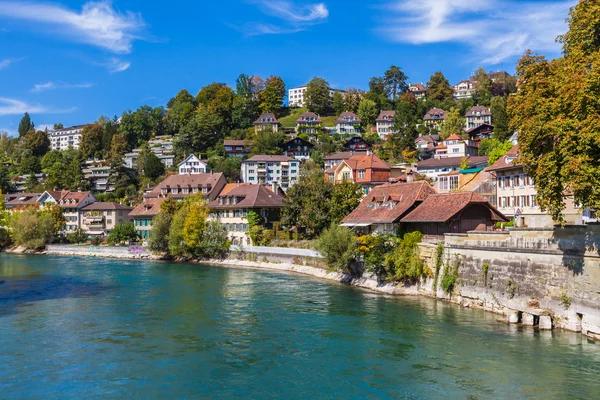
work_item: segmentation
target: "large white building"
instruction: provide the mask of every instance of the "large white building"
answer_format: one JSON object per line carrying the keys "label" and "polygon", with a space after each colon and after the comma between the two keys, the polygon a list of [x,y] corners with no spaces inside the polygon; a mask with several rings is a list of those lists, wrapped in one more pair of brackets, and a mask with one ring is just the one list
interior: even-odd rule
{"label": "large white building", "polygon": [[[290,88],[288,91],[288,99],[289,107],[304,107],[304,95],[308,86],[299,86],[301,87]],[[343,93],[345,91],[339,90],[330,89],[329,92],[331,98],[335,92],[338,91]]]}
{"label": "large white building", "polygon": [[50,144],[51,150],[56,151],[54,150],[61,151],[71,149],[78,149],[81,141],[81,135],[83,128],[87,125],[79,125],[72,127],[48,131],[48,136],[50,140]]}
{"label": "large white building", "polygon": [[241,177],[243,182],[254,184],[264,184],[271,185],[275,183],[280,186],[285,190],[297,182],[300,170],[300,162],[293,158],[287,156],[275,155],[256,155],[247,160],[243,161],[241,165]]}

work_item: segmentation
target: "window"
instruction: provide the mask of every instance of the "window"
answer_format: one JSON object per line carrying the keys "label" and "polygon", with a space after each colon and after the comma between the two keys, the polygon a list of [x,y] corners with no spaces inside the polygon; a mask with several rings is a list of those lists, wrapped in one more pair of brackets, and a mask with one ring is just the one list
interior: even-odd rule
{"label": "window", "polygon": [[253,177],[249,177],[248,179],[249,181],[253,181],[256,179]]}
{"label": "window", "polygon": [[350,172],[343,172],[343,179],[346,180],[350,180]]}
{"label": "window", "polygon": [[530,195],[530,202],[532,207],[537,207],[537,202],[536,195]]}
{"label": "window", "polygon": [[359,169],[358,174],[359,179],[364,179],[365,175],[365,170],[360,170]]}
{"label": "window", "polygon": [[450,190],[457,190],[459,187],[459,177],[457,176],[450,176]]}
{"label": "window", "polygon": [[529,199],[528,196],[524,195],[521,195],[520,198],[520,203],[521,207],[525,207],[529,205],[527,204]]}
{"label": "window", "polygon": [[453,148],[453,153],[459,153],[460,151],[460,149],[458,148]]}
{"label": "window", "polygon": [[521,176],[520,174],[518,178],[519,180],[519,187],[523,187],[525,184],[525,178],[523,174],[521,174]]}
{"label": "window", "polygon": [[107,219],[107,224],[112,224],[112,220],[111,219]]}

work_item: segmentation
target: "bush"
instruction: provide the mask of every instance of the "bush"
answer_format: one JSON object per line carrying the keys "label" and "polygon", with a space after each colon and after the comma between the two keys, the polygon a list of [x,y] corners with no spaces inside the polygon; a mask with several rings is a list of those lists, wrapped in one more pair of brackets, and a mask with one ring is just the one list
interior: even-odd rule
{"label": "bush", "polygon": [[10,222],[10,230],[14,243],[19,246],[23,246],[29,249],[42,249],[56,237],[58,231],[57,230],[56,222],[51,214],[38,211],[30,210],[14,214]]}
{"label": "bush", "polygon": [[458,270],[460,263],[460,261],[457,256],[453,267],[447,263],[444,268],[444,275],[442,279],[441,286],[444,291],[449,294],[453,292],[458,278]]}
{"label": "bush", "polygon": [[67,234],[67,239],[69,243],[76,244],[83,243],[87,240],[88,236],[86,232],[79,228],[77,229],[71,233]]}
{"label": "bush", "polygon": [[129,241],[138,241],[139,237],[134,225],[132,222],[121,222],[116,224],[112,231],[109,234],[107,238],[108,243],[112,245],[123,243]]}
{"label": "bush", "polygon": [[388,275],[385,265],[385,260],[386,256],[392,249],[396,242],[396,238],[389,235],[382,235],[377,234],[373,235],[365,235],[358,238],[359,245],[356,252],[360,255],[365,267],[368,271],[373,272],[383,279]]}
{"label": "bush", "polygon": [[324,257],[329,269],[354,274],[351,265],[354,260],[354,253],[357,245],[356,240],[352,232],[349,228],[340,226],[333,223],[329,229],[325,230],[316,241],[315,247]]}
{"label": "bush", "polygon": [[201,243],[202,253],[204,257],[214,259],[220,259],[225,258],[229,250],[231,244],[228,238],[228,233],[224,226],[219,221],[209,221],[203,234]]}
{"label": "bush", "polygon": [[420,252],[417,244],[422,240],[422,233],[418,232],[406,233],[402,239],[392,251],[385,256],[385,265],[387,272],[395,279],[402,281],[415,282],[425,275],[425,271],[424,264],[420,256]]}

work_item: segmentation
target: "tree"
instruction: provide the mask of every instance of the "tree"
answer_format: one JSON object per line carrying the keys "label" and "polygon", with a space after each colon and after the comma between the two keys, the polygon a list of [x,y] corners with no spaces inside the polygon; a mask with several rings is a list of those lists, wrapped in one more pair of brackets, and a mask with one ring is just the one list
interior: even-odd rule
{"label": "tree", "polygon": [[64,127],[62,123],[56,123],[53,125],[53,129],[56,130],[63,129]]}
{"label": "tree", "polygon": [[332,223],[338,223],[358,206],[363,196],[360,185],[349,181],[344,181],[333,186],[333,190],[330,203],[331,203],[329,214],[331,218]]}
{"label": "tree", "polygon": [[334,113],[338,116],[345,111],[346,111],[345,106],[344,97],[342,93],[338,91],[335,91],[333,95],[332,107],[334,111]]}
{"label": "tree", "polygon": [[489,106],[492,96],[492,88],[493,84],[488,74],[483,67],[479,67],[472,78],[476,81],[475,86],[475,96],[476,100],[479,105]]}
{"label": "tree", "polygon": [[189,209],[189,202],[185,202],[175,213],[172,218],[171,225],[169,230],[168,243],[169,255],[176,257],[184,257],[189,256],[183,237],[183,230]]}
{"label": "tree", "polygon": [[407,150],[410,152],[416,149],[415,141],[418,136],[418,132],[416,127],[417,121],[415,112],[416,104],[410,101],[406,101],[406,97],[405,100],[398,102],[397,109],[393,119],[394,124],[392,128],[392,137],[384,143],[382,154],[388,161],[393,162],[403,160],[403,156]]}
{"label": "tree", "polygon": [[505,97],[495,96],[497,97],[492,98],[491,103],[492,123],[494,127],[494,137],[500,141],[504,141],[510,138],[509,123],[507,109],[507,102]]}
{"label": "tree", "polygon": [[102,124],[98,123],[94,123],[85,126],[82,131],[81,135],[80,150],[83,156],[83,157],[92,159],[95,158],[102,159],[104,154],[103,144],[102,140],[104,132],[104,128]]}
{"label": "tree", "polygon": [[389,99],[386,95],[386,91],[385,84],[383,78],[374,77],[369,80],[369,90],[363,98],[373,101],[377,106],[377,110],[389,110],[393,107]]}
{"label": "tree", "polygon": [[308,84],[304,94],[305,107],[310,111],[319,114],[319,115],[328,113],[331,108],[331,100],[329,83],[324,78],[314,77]]}
{"label": "tree", "polygon": [[152,223],[152,233],[149,240],[149,249],[155,253],[164,254],[168,252],[168,240],[172,217],[168,212],[161,211],[153,218]]}
{"label": "tree", "polygon": [[107,239],[108,243],[113,245],[123,243],[130,241],[136,241],[140,238],[135,228],[133,222],[120,222],[115,225],[112,231],[108,234]]}
{"label": "tree", "polygon": [[509,141],[507,141],[500,143],[500,144],[490,151],[488,162],[491,166],[494,163],[504,155],[513,147],[513,143]]}
{"label": "tree", "polygon": [[80,228],[77,228],[76,230],[68,234],[67,235],[67,240],[71,243],[76,244],[83,243],[87,240],[88,236],[86,232]]}
{"label": "tree", "polygon": [[127,148],[127,142],[123,134],[118,134],[113,136],[109,155],[110,170],[109,173],[108,182],[114,186],[115,190],[124,189],[132,182],[132,178],[126,169],[123,159],[123,156]]}
{"label": "tree", "polygon": [[242,157],[216,157],[210,159],[210,167],[211,171],[216,172],[222,172],[225,176],[228,182],[233,183],[241,181],[241,165]]}
{"label": "tree", "polygon": [[174,142],[174,146],[175,152],[178,156],[183,157],[191,153],[199,155],[209,149],[214,147],[217,143],[221,143],[224,137],[221,128],[222,119],[217,114],[211,113],[207,107],[201,107],[196,114],[179,132],[175,137]]}
{"label": "tree", "polygon": [[349,88],[344,94],[344,107],[345,111],[357,113],[358,111],[359,105],[363,97],[364,92],[354,88]]}
{"label": "tree", "polygon": [[366,126],[373,126],[379,114],[379,110],[375,102],[371,100],[367,99],[363,99],[360,103],[358,109],[358,115],[362,122]]}
{"label": "tree", "polygon": [[213,220],[207,223],[201,242],[202,256],[209,259],[223,259],[227,254],[231,244],[228,238],[228,233],[224,225],[217,221]]}
{"label": "tree", "polygon": [[547,211],[557,222],[564,222],[565,194],[571,194],[575,204],[596,210],[600,209],[600,145],[598,137],[600,130],[600,98],[598,94],[600,78],[600,42],[599,38],[600,16],[600,6],[599,2],[581,1],[571,9],[568,20],[569,31],[557,39],[563,46],[563,56],[550,61],[529,51],[520,60],[517,67],[519,90],[509,99],[508,110],[512,129],[518,131],[519,161],[523,163],[526,172],[535,179],[538,203],[543,211]]}
{"label": "tree", "polygon": [[165,130],[164,115],[164,109],[160,107],[155,108],[145,105],[138,108],[135,112],[127,111],[122,115],[119,127],[119,132],[123,134],[128,144],[128,149],[132,149],[141,145],[149,140],[153,136],[163,134]]}
{"label": "tree", "polygon": [[197,255],[201,254],[203,234],[207,224],[207,219],[209,212],[206,201],[204,201],[201,195],[189,201],[189,207],[183,228],[183,240],[187,248],[193,255]]}
{"label": "tree", "polygon": [[62,162],[63,160],[61,151],[51,151],[46,154],[42,157],[41,162],[42,169],[46,172],[57,162]]}
{"label": "tree", "polygon": [[165,128],[168,133],[173,135],[179,132],[194,116],[197,105],[196,100],[187,90],[183,89],[174,98],[170,99],[167,106],[168,108],[165,115]]}
{"label": "tree", "polygon": [[272,76],[267,77],[264,89],[258,93],[259,103],[259,108],[262,113],[272,112],[278,115],[286,96],[286,87],[284,81],[278,76]]}
{"label": "tree", "polygon": [[9,190],[11,186],[10,183],[9,173],[8,168],[3,164],[5,163],[0,163],[0,192],[3,193],[8,193]]}
{"label": "tree", "polygon": [[24,136],[31,131],[35,129],[35,126],[31,119],[29,114],[26,111],[25,113],[21,120],[20,121],[18,128],[19,137],[23,137]]}
{"label": "tree", "polygon": [[400,95],[408,90],[407,77],[398,66],[391,66],[385,73],[383,79],[385,90],[386,95],[394,102],[400,97]]}
{"label": "tree", "polygon": [[353,275],[354,273],[352,266],[355,256],[355,250],[357,246],[357,242],[352,232],[349,228],[341,226],[337,224],[331,224],[331,226],[321,234],[315,244],[315,248],[324,256],[327,265],[330,270],[339,271]]}
{"label": "tree", "polygon": [[50,147],[50,140],[46,132],[42,131],[34,131],[32,130],[26,134],[24,138],[26,143],[25,146],[31,153],[33,155],[37,157],[41,157],[49,151]]}
{"label": "tree", "polygon": [[266,129],[259,132],[255,135],[254,143],[252,149],[252,154],[257,155],[275,155],[282,154],[283,150],[281,146],[285,140],[285,135],[282,131],[275,132],[270,129]]}
{"label": "tree", "polygon": [[23,160],[21,164],[20,169],[21,174],[33,174],[40,173],[41,171],[41,166],[39,157],[33,156],[29,156]]}
{"label": "tree", "polygon": [[436,105],[447,101],[452,100],[454,91],[452,87],[447,79],[441,71],[436,71],[430,78],[427,84],[426,95],[427,100],[432,103]]}
{"label": "tree", "polygon": [[161,161],[154,153],[150,152],[145,158],[143,167],[145,176],[150,179],[153,180],[157,179],[165,173],[165,166]]}
{"label": "tree", "polygon": [[9,223],[13,242],[18,246],[23,246],[29,249],[43,249],[45,245],[53,240],[57,233],[55,223],[51,215],[47,213],[34,210],[27,210],[22,212],[14,214]]}
{"label": "tree", "polygon": [[217,131],[223,136],[232,129],[232,116],[231,111],[234,103],[235,93],[230,87],[222,83],[212,83],[202,88],[196,96],[196,100],[198,104],[198,112],[203,110],[214,116],[216,116],[220,119],[220,123],[214,128]]}
{"label": "tree", "polygon": [[456,134],[462,137],[465,133],[464,129],[466,122],[465,118],[461,115],[458,108],[453,107],[447,114],[446,120],[442,123],[440,131],[440,137],[443,141],[453,134]]}

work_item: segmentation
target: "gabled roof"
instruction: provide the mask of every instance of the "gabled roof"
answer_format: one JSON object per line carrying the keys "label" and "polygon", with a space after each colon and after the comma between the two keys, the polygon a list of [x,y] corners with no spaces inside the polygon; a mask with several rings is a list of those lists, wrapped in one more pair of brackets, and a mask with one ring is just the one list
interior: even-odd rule
{"label": "gabled roof", "polygon": [[371,153],[372,154],[368,154],[356,155],[344,161],[351,169],[356,170],[371,169],[375,169],[391,171],[391,169],[385,162],[375,155]]}
{"label": "gabled roof", "polygon": [[460,135],[456,134],[452,134],[446,139],[444,140],[446,141],[459,140],[463,140],[463,139]]}
{"label": "gabled roof", "polygon": [[280,155],[256,155],[242,162],[244,163],[251,162],[284,162],[295,161],[295,159],[288,156]]}
{"label": "gabled roof", "polygon": [[[340,114],[336,120],[336,124],[339,123],[349,122],[358,123],[362,123],[360,119],[355,113],[351,112],[344,112]],[[344,118],[349,118],[350,120],[349,121]]]}
{"label": "gabled roof", "polygon": [[39,193],[18,193],[20,194],[9,195],[5,195],[6,202],[5,204],[7,209],[13,208],[21,206],[25,206],[36,205],[38,198],[42,195]]}
{"label": "gabled roof", "polygon": [[519,154],[519,146],[520,145],[516,144],[504,155],[497,160],[493,165],[486,169],[486,171],[496,171],[505,169],[520,168],[523,166],[515,162],[515,160]]}
{"label": "gabled roof", "polygon": [[398,221],[417,204],[425,200],[428,196],[437,193],[426,181],[419,181],[419,182],[388,184],[375,187],[371,191],[362,201],[357,208],[342,220],[342,224],[365,223],[369,224],[376,223],[394,223]]}
{"label": "gabled roof", "polygon": [[[315,123],[321,123],[321,121],[320,117],[316,114],[312,112],[304,112],[297,118],[296,122],[301,124],[302,123],[308,122]],[[306,120],[306,119],[310,118],[311,120],[310,121]]]}
{"label": "gabled roof", "polygon": [[[416,163],[418,169],[421,169],[434,167],[459,167],[462,161],[462,157],[446,157],[448,158],[435,159],[433,158],[425,160],[420,161]],[[481,166],[482,164],[486,164],[488,160],[488,156],[472,156],[468,158],[467,165],[468,167]]]}
{"label": "gabled roof", "polygon": [[[278,194],[268,189],[263,185],[256,185],[245,183],[240,183],[234,188],[225,193],[222,191],[216,199],[209,203],[209,208],[223,209],[234,208],[282,208],[283,206],[284,198]],[[235,199],[237,200],[235,204],[219,204],[229,199]]]}
{"label": "gabled roof", "polygon": [[206,164],[206,162],[205,162],[193,154],[190,154],[189,156],[185,158],[182,162],[177,165],[180,166],[183,164],[184,164],[193,159],[195,159],[204,164]]}
{"label": "gabled roof", "polygon": [[287,146],[293,146],[294,144],[294,142],[302,142],[301,146],[308,146],[309,148],[313,148],[314,146],[313,144],[306,140],[298,137],[296,137],[282,144],[280,147],[284,148]]}
{"label": "gabled roof", "polygon": [[[421,91],[425,91],[426,89],[423,84],[419,83],[417,83],[409,85],[409,90],[410,88],[414,88],[418,89],[413,91],[416,91],[421,92]],[[410,90],[412,91],[414,90]]]}
{"label": "gabled roof", "polygon": [[279,124],[279,122],[276,117],[273,113],[265,113],[261,115],[260,116],[254,123],[256,125],[268,123],[271,124]]}
{"label": "gabled roof", "polygon": [[474,116],[478,116],[478,115],[475,114],[478,112],[481,114],[479,116],[487,116],[491,116],[491,112],[490,109],[484,106],[474,106],[466,112],[466,117]]}
{"label": "gabled roof", "polygon": [[430,109],[425,115],[423,119],[424,121],[439,120],[445,120],[446,118],[446,113],[443,109],[437,108],[433,107],[435,108]]}
{"label": "gabled roof", "polygon": [[338,152],[333,154],[332,154],[325,157],[324,160],[343,160],[348,159],[354,156],[356,154],[353,152]]}
{"label": "gabled roof", "polygon": [[157,185],[148,193],[144,194],[144,198],[163,197],[162,189],[167,189],[168,193],[167,194],[168,197],[183,197],[194,194],[192,193],[184,194],[180,192],[174,195],[171,193],[171,189],[175,188],[179,189],[188,188],[210,187],[210,190],[205,195],[209,195],[216,186],[218,182],[225,179],[224,174],[219,172],[220,173],[212,173],[185,175],[170,175]]}
{"label": "gabled roof", "polygon": [[492,206],[490,203],[478,194],[471,192],[455,192],[457,193],[437,194],[433,194],[429,196],[415,209],[400,220],[403,222],[446,222],[458,217],[460,213],[470,205],[480,205],[489,209],[492,215],[492,220],[503,221],[509,221],[506,217]]}
{"label": "gabled roof", "polygon": [[167,199],[164,198],[149,198],[151,199],[146,199],[143,203],[135,207],[128,215],[133,217],[137,216],[147,216],[152,217],[156,215],[160,212],[160,207],[162,203]]}
{"label": "gabled roof", "polygon": [[224,146],[249,146],[250,144],[248,141],[244,140],[226,140],[228,139],[224,140]]}
{"label": "gabled roof", "polygon": [[85,206],[80,210],[87,211],[92,211],[113,210],[125,210],[129,211],[133,210],[133,207],[126,206],[116,202],[96,202]]}
{"label": "gabled roof", "polygon": [[392,120],[395,115],[395,111],[393,110],[388,110],[384,111],[381,111],[379,115],[376,120],[376,122],[382,122]]}
{"label": "gabled roof", "polygon": [[493,125],[485,123],[484,123],[477,126],[471,128],[466,131],[466,133],[470,135],[472,132],[480,130],[488,130],[493,131],[494,127]]}

